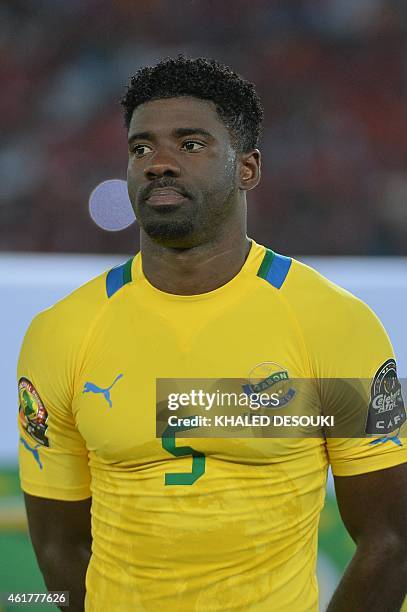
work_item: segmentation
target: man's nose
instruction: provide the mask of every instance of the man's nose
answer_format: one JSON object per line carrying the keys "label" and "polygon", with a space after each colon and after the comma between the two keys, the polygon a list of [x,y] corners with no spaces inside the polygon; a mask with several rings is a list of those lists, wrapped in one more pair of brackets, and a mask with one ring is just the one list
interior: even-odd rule
{"label": "man's nose", "polygon": [[179,177],[180,173],[180,169],[174,158],[166,152],[162,151],[163,152],[156,152],[156,153],[144,170],[146,178],[151,180],[157,178],[163,177],[164,176]]}

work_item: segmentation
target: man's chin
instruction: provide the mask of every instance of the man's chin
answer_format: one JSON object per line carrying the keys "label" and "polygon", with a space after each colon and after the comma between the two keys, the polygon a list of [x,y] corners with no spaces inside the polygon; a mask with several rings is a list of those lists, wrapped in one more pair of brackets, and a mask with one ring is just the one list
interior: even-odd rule
{"label": "man's chin", "polygon": [[184,220],[186,221],[150,221],[142,225],[142,227],[145,233],[154,241],[164,246],[183,248],[187,248],[193,245],[193,239],[194,229],[193,225],[190,221]]}

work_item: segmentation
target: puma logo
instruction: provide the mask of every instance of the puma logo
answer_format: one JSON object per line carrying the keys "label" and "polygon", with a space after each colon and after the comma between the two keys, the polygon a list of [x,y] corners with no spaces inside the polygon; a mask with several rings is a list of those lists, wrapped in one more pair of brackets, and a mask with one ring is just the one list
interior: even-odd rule
{"label": "puma logo", "polygon": [[398,436],[399,435],[395,435],[393,436],[386,436],[383,438],[375,439],[368,444],[374,446],[372,445],[382,444],[388,442],[392,442],[397,445],[399,446],[403,446],[402,442],[401,441]]}
{"label": "puma logo", "polygon": [[38,448],[42,445],[38,444],[34,447],[32,447],[28,444],[24,438],[20,436],[20,440],[23,445],[28,451],[32,453],[35,460],[38,464],[41,470],[44,468],[40,459]]}
{"label": "puma logo", "polygon": [[110,396],[110,392],[115,383],[124,376],[121,372],[115,379],[109,387],[105,388],[100,387],[95,384],[91,382],[86,382],[83,389],[82,393],[89,393],[89,392],[97,394],[98,393],[102,393],[108,404],[111,409],[112,403]]}

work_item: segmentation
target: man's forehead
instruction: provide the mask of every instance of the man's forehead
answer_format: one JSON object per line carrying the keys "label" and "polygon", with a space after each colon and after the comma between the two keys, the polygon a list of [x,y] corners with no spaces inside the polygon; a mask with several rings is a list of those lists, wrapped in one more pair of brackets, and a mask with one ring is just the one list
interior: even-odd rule
{"label": "man's forehead", "polygon": [[169,130],[175,127],[189,127],[193,125],[197,127],[226,132],[226,128],[217,113],[216,108],[213,102],[199,99],[194,97],[186,96],[184,97],[168,98],[153,100],[140,105],[135,109],[130,123],[129,134],[136,131],[162,131]]}

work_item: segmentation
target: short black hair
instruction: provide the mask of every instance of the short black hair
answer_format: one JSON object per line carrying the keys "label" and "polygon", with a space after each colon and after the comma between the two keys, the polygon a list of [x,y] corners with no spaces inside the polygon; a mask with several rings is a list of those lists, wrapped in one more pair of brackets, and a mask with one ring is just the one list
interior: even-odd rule
{"label": "short black hair", "polygon": [[128,129],[135,108],[146,102],[159,99],[187,96],[191,96],[214,103],[219,116],[229,130],[235,148],[242,152],[247,152],[257,147],[263,116],[262,104],[253,84],[216,60],[202,57],[191,59],[186,58],[182,53],[175,58],[167,58],[160,61],[157,65],[141,68],[130,80],[126,93],[120,102],[124,112],[125,127]]}

